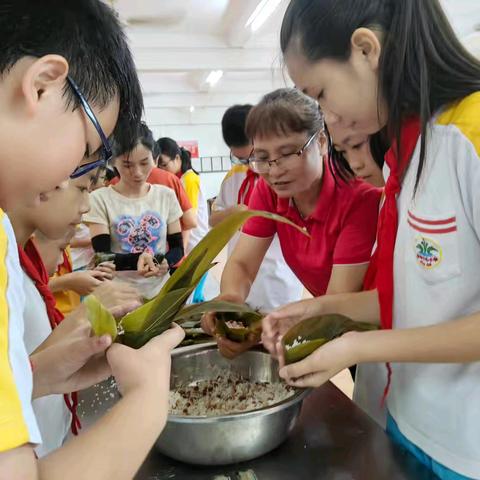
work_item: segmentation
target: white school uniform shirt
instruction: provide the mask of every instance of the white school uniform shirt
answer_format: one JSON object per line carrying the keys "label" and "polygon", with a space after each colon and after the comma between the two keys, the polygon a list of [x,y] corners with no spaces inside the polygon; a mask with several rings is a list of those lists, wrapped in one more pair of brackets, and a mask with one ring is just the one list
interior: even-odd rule
{"label": "white school uniform shirt", "polygon": [[[251,307],[266,312],[301,299],[305,288],[285,262],[277,235],[276,234],[263,260],[246,301]],[[223,211],[238,204],[238,193],[248,170],[248,166],[234,165],[223,181],[218,195],[212,207],[212,211]],[[240,236],[240,231],[230,241],[227,246],[228,256],[230,256]]]}
{"label": "white school uniform shirt", "polygon": [[[432,121],[427,142],[427,157],[420,184],[414,196],[414,187],[420,149],[419,140],[397,201],[399,216],[399,224],[394,255],[394,329],[412,328],[440,324],[480,311],[480,91],[441,113]],[[391,390],[387,401],[389,410],[404,435],[439,463],[465,476],[480,480],[480,362],[464,364],[392,364],[393,372]]]}
{"label": "white school uniform shirt", "polygon": [[28,355],[23,340],[24,329],[23,316],[25,301],[22,272],[19,262],[17,245],[13,230],[6,214],[0,209],[0,420],[0,452],[8,451],[28,443],[37,444],[41,443],[41,436],[32,406],[32,373]]}
{"label": "white school uniform shirt", "polygon": [[[65,403],[63,395],[57,394],[34,399],[32,403],[42,438],[42,444],[35,448],[38,457],[42,457],[62,446],[64,440],[69,430],[71,422],[71,414]],[[26,301],[24,313],[24,319],[25,325],[24,340],[29,355],[50,335],[52,331],[45,304],[33,281],[29,277],[26,273],[23,273],[24,288]]]}

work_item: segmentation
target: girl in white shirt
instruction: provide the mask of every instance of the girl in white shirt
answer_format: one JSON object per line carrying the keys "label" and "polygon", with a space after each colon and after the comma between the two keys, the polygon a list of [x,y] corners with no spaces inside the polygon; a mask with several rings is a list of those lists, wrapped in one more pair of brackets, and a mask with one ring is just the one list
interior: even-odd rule
{"label": "girl in white shirt", "polygon": [[90,197],[91,209],[84,217],[84,222],[89,225],[94,251],[101,253],[113,253],[117,272],[117,278],[133,284],[145,298],[151,298],[157,294],[166,280],[168,272],[183,256],[183,243],[180,224],[182,212],[174,191],[164,186],[148,184],[147,179],[154,165],[153,156],[155,144],[152,134],[146,125],[142,124],[139,130],[137,144],[131,151],[118,154],[115,159],[115,166],[120,174],[120,180],[118,184],[93,191]]}
{"label": "girl in white shirt", "polygon": [[349,365],[372,361],[391,362],[391,386],[387,400],[389,414],[387,429],[393,438],[411,452],[442,480],[480,478],[480,381],[480,284],[478,270],[480,258],[480,64],[461,45],[437,0],[317,0],[292,0],[283,21],[281,44],[288,70],[297,87],[318,100],[328,124],[349,128],[356,133],[373,134],[384,129],[391,142],[391,148],[386,157],[387,168],[386,199],[380,215],[378,246],[375,256],[377,290],[355,294],[325,297],[294,305],[268,317],[264,325],[264,343],[273,351],[278,351],[278,339],[289,325],[311,314],[338,312],[356,319],[382,324],[383,330],[345,335],[320,348],[304,361],[282,368],[281,375],[296,386],[318,386]]}

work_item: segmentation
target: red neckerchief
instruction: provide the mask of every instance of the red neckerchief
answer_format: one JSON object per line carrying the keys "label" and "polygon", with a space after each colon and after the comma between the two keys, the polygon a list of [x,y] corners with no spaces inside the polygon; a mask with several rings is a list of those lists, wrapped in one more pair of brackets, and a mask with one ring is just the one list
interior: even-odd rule
{"label": "red neckerchief", "polygon": [[[18,248],[19,257],[22,268],[34,283],[45,304],[48,316],[52,330],[61,323],[64,317],[62,313],[56,308],[56,300],[48,285],[49,277],[42,259],[32,240],[30,238],[23,248],[19,245]],[[64,400],[68,408],[72,415],[71,428],[73,434],[77,435],[81,425],[76,411],[78,404],[78,395],[76,391],[69,394],[64,394]],[[64,251],[64,261],[69,259],[67,258]]]}
{"label": "red neckerchief", "polygon": [[[377,228],[376,242],[370,259],[368,268],[364,278],[363,286],[363,290],[366,291],[373,290],[377,288],[376,281],[377,274],[378,254],[378,237],[379,233]],[[382,209],[385,197],[385,192],[383,188],[380,204],[379,211],[379,216]]]}
{"label": "red neckerchief", "polygon": [[238,194],[237,201],[238,205],[243,204],[248,206],[252,194],[257,180],[259,176],[249,168],[246,172],[246,176],[241,185]]}
{"label": "red neckerchief", "polygon": [[[405,121],[401,129],[400,142],[400,159],[397,158],[397,142],[395,141],[385,156],[385,160],[390,170],[390,174],[385,187],[385,201],[380,213],[378,232],[378,247],[374,255],[372,269],[376,269],[376,277],[375,282],[378,292],[380,307],[380,317],[382,329],[392,329],[393,323],[394,279],[394,254],[398,223],[397,197],[401,189],[401,182],[412,157],[420,135],[420,120],[416,116]],[[387,363],[388,379],[382,401],[384,402],[388,394],[391,381],[392,371],[389,363]]]}

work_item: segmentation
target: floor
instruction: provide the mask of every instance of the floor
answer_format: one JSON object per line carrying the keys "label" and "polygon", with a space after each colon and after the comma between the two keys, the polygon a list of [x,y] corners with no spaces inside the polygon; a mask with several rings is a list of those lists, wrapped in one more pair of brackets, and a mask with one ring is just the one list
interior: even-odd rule
{"label": "floor", "polygon": [[[350,398],[352,398],[353,392],[353,381],[349,370],[347,369],[340,373],[331,380],[344,394]],[[221,275],[225,264],[226,258],[226,249],[224,249],[219,255],[216,260],[217,264],[211,271],[217,280],[220,281]],[[305,298],[307,298],[311,295],[307,292],[305,292]]]}

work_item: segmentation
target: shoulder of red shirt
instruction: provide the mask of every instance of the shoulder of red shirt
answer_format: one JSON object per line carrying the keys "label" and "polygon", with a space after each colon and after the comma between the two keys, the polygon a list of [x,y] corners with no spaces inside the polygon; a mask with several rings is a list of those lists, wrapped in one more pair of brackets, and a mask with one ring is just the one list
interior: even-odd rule
{"label": "shoulder of red shirt", "polygon": [[[383,189],[372,185],[361,179],[353,179],[346,181],[334,176],[329,170],[325,170],[325,174],[329,176],[329,180],[336,182],[335,191],[335,196],[337,201],[351,204],[366,198],[376,198],[380,199]],[[253,204],[251,206],[256,209],[261,206],[273,212],[279,213],[286,212],[290,205],[291,198],[279,198],[272,188],[268,184],[264,178],[260,178],[255,188],[255,193],[252,199]]]}

